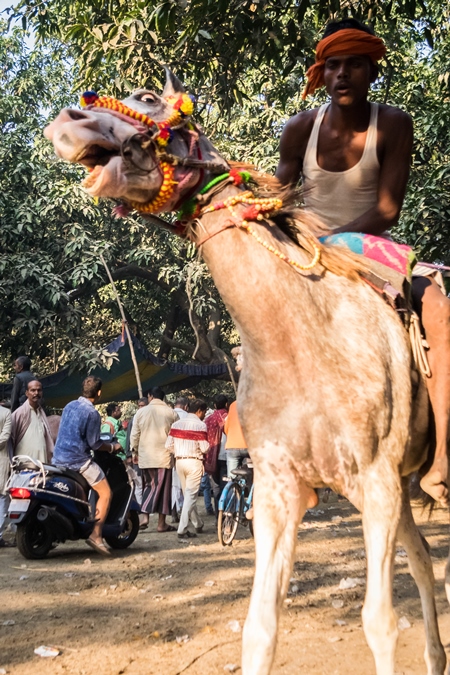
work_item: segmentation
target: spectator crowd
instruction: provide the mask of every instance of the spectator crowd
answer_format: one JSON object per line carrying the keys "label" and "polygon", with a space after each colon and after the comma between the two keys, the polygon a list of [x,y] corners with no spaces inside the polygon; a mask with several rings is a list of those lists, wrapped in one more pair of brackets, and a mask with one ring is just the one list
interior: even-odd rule
{"label": "spectator crowd", "polygon": [[[12,544],[3,539],[9,500],[7,485],[11,459],[17,455],[25,455],[42,464],[51,463],[80,471],[98,493],[103,504],[101,517],[93,539],[87,542],[100,553],[109,554],[101,536],[101,525],[106,516],[110,497],[106,477],[92,459],[91,450],[102,449],[115,452],[125,464],[128,474],[134,485],[134,496],[140,507],[140,529],[148,529],[152,513],[158,515],[156,528],[159,533],[177,532],[178,539],[190,539],[202,534],[204,522],[197,508],[198,495],[203,494],[206,516],[217,516],[219,500],[226,478],[249,455],[238,418],[236,402],[229,403],[227,396],[220,394],[213,399],[213,409],[199,398],[178,397],[173,405],[167,401],[163,390],[157,386],[137,401],[137,411],[131,419],[122,421],[122,407],[116,403],[108,403],[103,421],[94,405],[100,401],[102,381],[91,376],[83,381],[81,397],[64,408],[62,418],[56,415],[47,416],[44,409],[42,383],[32,374],[30,357],[20,355],[14,363],[15,374],[10,402],[4,401],[0,407],[0,549]],[[101,434],[110,434],[114,443],[110,446],[100,438]]]}

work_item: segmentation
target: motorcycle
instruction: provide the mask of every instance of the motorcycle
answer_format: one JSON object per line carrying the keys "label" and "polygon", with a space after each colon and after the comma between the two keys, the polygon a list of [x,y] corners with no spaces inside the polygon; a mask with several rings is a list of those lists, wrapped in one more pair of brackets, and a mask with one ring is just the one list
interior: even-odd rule
{"label": "motorcycle", "polygon": [[[51,549],[67,540],[75,541],[89,538],[95,524],[96,503],[98,495],[81,474],[72,470],[42,463],[27,456],[15,456],[12,461],[12,472],[6,486],[11,499],[8,511],[9,522],[17,526],[16,540],[19,551],[27,559],[44,559]],[[103,536],[110,548],[125,549],[133,543],[139,531],[139,519],[140,507],[133,497],[134,489],[122,459],[103,451],[95,451],[93,455],[94,460],[104,471],[112,492],[112,498],[107,518],[103,528]],[[102,434],[100,439],[109,443],[113,438],[108,434]]]}

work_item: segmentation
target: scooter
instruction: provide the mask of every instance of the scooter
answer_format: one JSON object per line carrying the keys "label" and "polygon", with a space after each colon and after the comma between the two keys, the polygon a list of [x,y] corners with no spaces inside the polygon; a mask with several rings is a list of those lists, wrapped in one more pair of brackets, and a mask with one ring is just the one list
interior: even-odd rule
{"label": "scooter", "polygon": [[[41,463],[27,456],[17,456],[12,459],[11,474],[7,486],[11,500],[8,511],[9,522],[17,526],[17,548],[26,559],[43,559],[56,544],[70,540],[74,541],[89,538],[95,524],[96,503],[98,495],[81,474],[72,470]],[[108,545],[115,549],[125,549],[133,543],[139,531],[139,505],[133,498],[133,486],[122,460],[114,455],[97,450],[93,455],[95,461],[104,471],[112,492],[111,504],[103,530],[103,536]],[[112,440],[111,435],[102,434],[101,439],[108,443]]]}

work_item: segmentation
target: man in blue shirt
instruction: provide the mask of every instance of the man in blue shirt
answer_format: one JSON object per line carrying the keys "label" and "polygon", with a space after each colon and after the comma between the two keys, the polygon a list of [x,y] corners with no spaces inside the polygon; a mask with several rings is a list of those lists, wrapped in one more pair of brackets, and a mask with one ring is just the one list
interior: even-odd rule
{"label": "man in blue shirt", "polygon": [[87,542],[93,549],[106,556],[110,554],[102,539],[102,529],[108,513],[111,497],[111,491],[103,470],[93,461],[91,450],[106,451],[112,453],[121,449],[120,443],[105,443],[100,439],[101,417],[93,405],[100,399],[102,382],[99,378],[90,375],[82,382],[82,395],[75,401],[70,402],[63,410],[57,441],[54,449],[53,460],[54,465],[68,468],[79,472],[95,490],[98,494],[95,526]]}

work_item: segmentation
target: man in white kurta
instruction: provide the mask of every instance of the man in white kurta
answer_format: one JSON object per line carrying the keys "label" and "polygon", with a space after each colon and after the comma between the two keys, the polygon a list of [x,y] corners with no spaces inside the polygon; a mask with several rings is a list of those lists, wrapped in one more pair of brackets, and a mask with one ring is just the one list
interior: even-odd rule
{"label": "man in white kurta", "polygon": [[181,539],[194,537],[197,535],[188,531],[188,526],[190,520],[198,534],[203,530],[203,523],[197,512],[196,503],[202,477],[204,472],[203,467],[203,458],[209,448],[206,425],[203,421],[206,413],[206,403],[198,399],[190,403],[188,415],[172,425],[166,443],[166,448],[175,454],[176,462],[176,468],[184,495],[184,499],[177,536]]}
{"label": "man in white kurta", "polygon": [[41,406],[43,393],[41,382],[34,380],[28,383],[26,394],[27,400],[12,415],[12,432],[11,436],[13,455],[26,455],[34,459],[43,463],[47,463],[51,461],[54,446],[46,416],[44,411]]}

